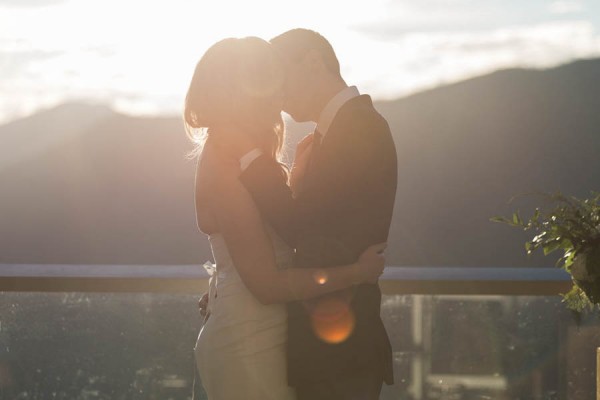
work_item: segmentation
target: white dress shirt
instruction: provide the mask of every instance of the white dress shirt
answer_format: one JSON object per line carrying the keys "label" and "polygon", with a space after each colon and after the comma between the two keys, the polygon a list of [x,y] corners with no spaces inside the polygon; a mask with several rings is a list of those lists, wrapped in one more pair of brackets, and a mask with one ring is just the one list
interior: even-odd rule
{"label": "white dress shirt", "polygon": [[258,148],[255,148],[250,151],[240,158],[239,163],[240,161],[240,167],[242,171],[246,170],[249,165],[257,158],[261,155],[262,155],[262,151]]}

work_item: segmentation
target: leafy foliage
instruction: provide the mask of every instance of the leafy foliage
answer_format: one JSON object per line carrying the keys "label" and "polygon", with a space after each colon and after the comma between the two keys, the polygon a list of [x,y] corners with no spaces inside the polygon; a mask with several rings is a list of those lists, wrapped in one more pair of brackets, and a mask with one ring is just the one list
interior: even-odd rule
{"label": "leafy foliage", "polygon": [[512,226],[535,232],[535,236],[530,240],[525,242],[525,249],[528,255],[541,248],[545,256],[560,249],[564,252],[557,262],[556,266],[565,269],[573,278],[573,289],[562,297],[570,309],[579,311],[600,306],[600,193],[592,192],[592,197],[585,199],[581,199],[571,196],[565,196],[559,192],[554,194],[544,193],[538,194],[547,200],[554,207],[544,213],[540,208],[536,208],[531,218],[524,220],[518,210],[509,218],[498,216],[490,219],[495,222],[505,223]]}

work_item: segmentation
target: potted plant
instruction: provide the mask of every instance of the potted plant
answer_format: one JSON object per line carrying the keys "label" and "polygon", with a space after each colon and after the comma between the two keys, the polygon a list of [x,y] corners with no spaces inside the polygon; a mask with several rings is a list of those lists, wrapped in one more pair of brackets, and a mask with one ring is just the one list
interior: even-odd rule
{"label": "potted plant", "polygon": [[532,217],[527,220],[523,220],[518,211],[513,213],[512,218],[494,217],[491,221],[504,223],[536,233],[532,239],[525,242],[525,248],[528,255],[540,247],[546,255],[558,250],[562,250],[562,254],[555,266],[565,269],[571,276],[573,281],[573,288],[562,297],[570,309],[580,312],[587,308],[600,307],[600,193],[592,193],[592,197],[585,199],[581,199],[559,193],[554,194],[542,193],[541,196],[547,199],[553,208],[544,212],[537,207]]}

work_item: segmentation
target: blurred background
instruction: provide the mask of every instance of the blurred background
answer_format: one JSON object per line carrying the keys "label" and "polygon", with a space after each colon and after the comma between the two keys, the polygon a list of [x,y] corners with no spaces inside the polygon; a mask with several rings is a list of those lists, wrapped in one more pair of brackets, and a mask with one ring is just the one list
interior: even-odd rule
{"label": "blurred background", "polygon": [[[185,156],[194,148],[185,135],[181,116],[183,100],[196,63],[208,47],[224,37],[257,36],[267,39],[298,26],[323,33],[336,50],[346,82],[373,97],[376,107],[389,122],[398,152],[399,182],[387,256],[389,267],[516,267],[553,268],[555,258],[525,255],[526,234],[488,219],[520,209],[526,217],[540,200],[534,196],[512,197],[524,193],[557,192],[583,197],[600,188],[600,5],[596,0],[438,0],[302,1],[238,0],[157,2],[132,0],[0,0],[0,269],[22,264],[115,265],[199,265],[212,258],[206,238],[197,230],[193,203],[195,162]],[[0,293],[0,399],[113,399],[188,398],[193,373],[191,351],[199,326],[195,306],[197,295]],[[593,349],[597,342],[598,321],[592,317],[578,328],[557,297],[495,297],[455,298],[394,295],[385,297],[382,313],[394,343],[397,385],[384,393],[389,399],[593,399]],[[292,160],[295,143],[313,128],[312,124],[298,124],[286,116],[288,161]]]}
{"label": "blurred background", "polygon": [[[535,1],[397,1],[375,0],[367,2],[195,1],[148,2],[138,1],[0,0],[0,187],[0,263],[196,264],[210,259],[206,240],[195,228],[193,204],[194,161],[184,157],[193,148],[185,136],[181,121],[183,100],[196,62],[210,45],[224,37],[254,35],[267,39],[293,27],[306,27],[322,33],[336,49],[347,83],[370,95],[391,126],[399,155],[399,184],[389,254],[389,265],[470,266],[545,266],[549,261],[538,257],[526,258],[519,232],[489,222],[489,218],[540,201],[526,197],[508,205],[509,198],[520,193],[562,190],[565,194],[585,196],[598,185],[600,140],[598,134],[600,87],[600,2],[577,0]],[[312,129],[311,124],[296,124],[287,117],[289,162],[298,139]]]}

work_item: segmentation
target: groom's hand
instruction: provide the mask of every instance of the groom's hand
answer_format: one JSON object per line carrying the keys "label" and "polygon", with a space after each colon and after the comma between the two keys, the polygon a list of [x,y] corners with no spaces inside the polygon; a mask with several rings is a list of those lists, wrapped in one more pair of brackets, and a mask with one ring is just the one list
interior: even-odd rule
{"label": "groom's hand", "polygon": [[376,283],[383,272],[385,267],[385,258],[384,251],[387,246],[386,242],[370,246],[361,254],[357,262],[358,270],[357,283]]}

